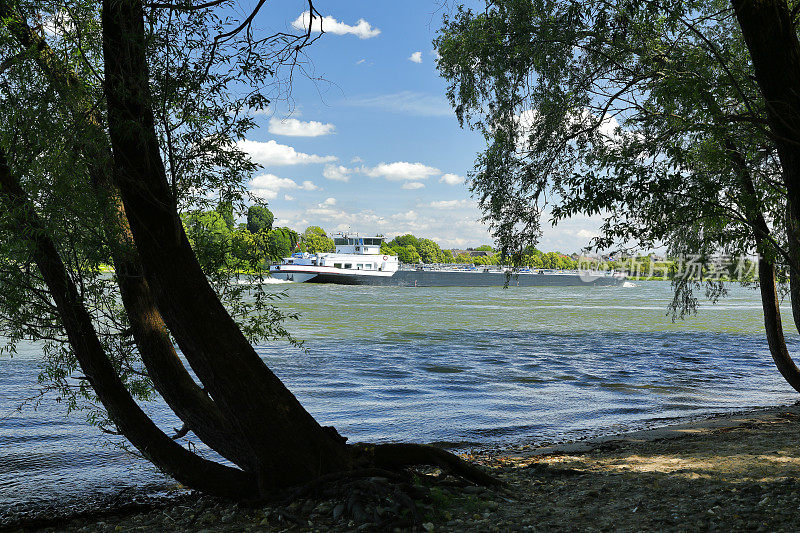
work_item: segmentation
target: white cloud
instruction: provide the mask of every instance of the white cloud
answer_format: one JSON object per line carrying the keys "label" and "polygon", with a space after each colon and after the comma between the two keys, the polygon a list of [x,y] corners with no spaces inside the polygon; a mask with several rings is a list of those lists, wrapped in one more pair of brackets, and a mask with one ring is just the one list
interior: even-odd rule
{"label": "white cloud", "polygon": [[464,177],[451,173],[447,173],[442,176],[439,180],[440,183],[445,183],[448,185],[456,185],[460,184],[464,182]]}
{"label": "white cloud", "polygon": [[356,228],[362,233],[383,233],[384,231],[380,229],[389,225],[391,223],[386,218],[378,215],[372,210],[364,210],[357,212],[348,212],[344,210],[335,208],[330,205],[318,204],[317,206],[307,209],[302,215],[304,218],[311,219],[315,225],[320,225],[331,231],[351,231]]}
{"label": "white cloud", "polygon": [[330,197],[320,204],[319,203],[320,207],[337,205],[336,204],[337,202],[335,198],[331,197]]}
{"label": "white cloud", "polygon": [[357,96],[342,103],[350,106],[380,109],[393,112],[431,117],[452,116],[453,112],[448,102],[444,97],[411,91],[402,91],[397,93],[373,96]]}
{"label": "white cloud", "polygon": [[359,60],[354,64],[358,65],[362,64],[366,62],[366,58],[363,58]]}
{"label": "white cloud", "polygon": [[[614,116],[605,115],[601,121],[599,116],[586,109],[580,109],[568,114],[566,120],[566,125],[571,128],[579,130],[591,127],[595,127],[603,142],[610,145],[620,142],[625,136],[632,134],[621,129],[621,125]],[[545,118],[535,109],[522,111],[516,118],[518,124],[519,132],[523,137],[521,141],[521,149],[528,149],[527,137],[538,122]]]}
{"label": "white cloud", "polygon": [[252,115],[257,116],[264,115],[268,115],[272,113],[272,109],[268,106],[264,106],[266,107],[251,109],[251,111]]}
{"label": "white cloud", "polygon": [[350,178],[349,174],[353,172],[353,170],[346,167],[339,165],[335,165],[329,164],[324,167],[323,176],[328,179],[336,181],[348,182]]}
{"label": "white cloud", "polygon": [[395,220],[406,221],[416,221],[419,217],[418,213],[413,210],[408,210],[410,211],[395,214],[390,217]]}
{"label": "white cloud", "polygon": [[420,51],[416,51],[411,54],[408,58],[409,61],[420,64],[421,62],[422,64],[422,52]]}
{"label": "white cloud", "polygon": [[[300,186],[293,180],[289,178],[281,178],[273,174],[262,174],[252,179],[249,184],[252,193],[256,196],[266,199],[273,199],[277,197],[280,190],[282,189],[311,191],[320,189],[313,182],[306,180]],[[286,194],[285,199],[290,200],[294,199]]]}
{"label": "white cloud", "polygon": [[297,152],[293,147],[280,144],[273,140],[265,142],[246,140],[237,141],[237,146],[252,157],[255,162],[265,166],[274,166],[289,165],[332,162],[338,159],[334,156],[322,156]]}
{"label": "white cloud", "polygon": [[335,127],[333,124],[314,121],[305,122],[293,118],[279,119],[274,117],[269,120],[269,132],[276,135],[281,135],[303,137],[316,137],[331,134],[335,132]]}
{"label": "white cloud", "polygon": [[401,189],[414,190],[423,188],[426,186],[422,183],[418,182],[406,182],[402,185]]}
{"label": "white cloud", "polygon": [[309,11],[304,11],[292,24],[293,27],[307,32],[310,24],[312,32],[317,33],[324,32],[339,35],[351,34],[356,36],[360,39],[366,39],[375,37],[381,33],[381,29],[373,28],[370,23],[363,19],[359,19],[356,25],[348,25],[330,16],[319,17],[315,16],[312,23]]}
{"label": "white cloud", "polygon": [[434,49],[429,53],[433,56],[434,60],[439,60],[441,56],[440,56],[439,52],[435,49]]}
{"label": "white cloud", "polygon": [[582,238],[589,240],[593,238],[597,237],[601,234],[597,231],[594,231],[586,229],[580,229],[575,234],[577,237]]}
{"label": "white cloud", "polygon": [[463,199],[461,200],[449,200],[433,201],[425,206],[435,209],[447,210],[459,208],[468,206],[469,204],[468,200]]}
{"label": "white cloud", "polygon": [[441,173],[439,169],[425,165],[420,163],[399,162],[383,163],[371,168],[362,167],[362,172],[373,178],[382,177],[390,181],[420,181]]}
{"label": "white cloud", "polygon": [[363,164],[364,160],[361,157],[357,156],[356,156],[352,158],[350,162],[353,163],[357,163],[362,162]]}
{"label": "white cloud", "polygon": [[284,196],[284,200],[289,201],[293,201],[295,198],[293,196],[286,194]]}
{"label": "white cloud", "polygon": [[[620,129],[620,125],[616,118],[609,115],[605,115],[597,128],[600,135],[611,141],[615,141],[620,139],[619,133]],[[585,126],[593,125],[597,124],[600,119],[600,117],[591,113],[587,110],[583,110],[580,114],[580,118],[576,117],[575,120],[576,124],[580,123]]]}
{"label": "white cloud", "polygon": [[263,174],[256,177],[250,181],[249,185],[253,194],[259,197],[267,199],[272,199],[276,198],[280,189],[297,189],[298,185],[294,180],[287,178],[281,178],[272,174]]}

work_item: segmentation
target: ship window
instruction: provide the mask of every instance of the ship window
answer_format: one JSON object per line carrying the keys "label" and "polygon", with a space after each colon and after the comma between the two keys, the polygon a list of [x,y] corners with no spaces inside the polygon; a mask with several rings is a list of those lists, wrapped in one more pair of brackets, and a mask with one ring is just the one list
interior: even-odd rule
{"label": "ship window", "polygon": [[334,268],[342,268],[342,263],[334,263]]}
{"label": "ship window", "polygon": [[334,241],[335,245],[346,245],[347,243],[347,239],[343,238],[335,238]]}
{"label": "ship window", "polygon": [[357,264],[356,267],[356,269],[360,269],[359,270],[363,269],[364,264]]}
{"label": "ship window", "polygon": [[358,247],[357,245],[355,248],[356,251],[359,251],[360,249],[359,245]]}
{"label": "ship window", "polygon": [[352,269],[352,264],[344,264],[344,268],[347,269]]}
{"label": "ship window", "polygon": [[349,245],[353,245],[355,244],[355,240],[353,239],[348,239],[348,243]]}

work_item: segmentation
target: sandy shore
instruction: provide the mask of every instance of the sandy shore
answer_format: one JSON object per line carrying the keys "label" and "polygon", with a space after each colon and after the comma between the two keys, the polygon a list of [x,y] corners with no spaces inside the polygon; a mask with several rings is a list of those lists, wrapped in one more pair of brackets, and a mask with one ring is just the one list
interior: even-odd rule
{"label": "sandy shore", "polygon": [[[407,491],[417,504],[419,531],[712,531],[795,531],[800,529],[800,404],[716,417],[712,419],[543,448],[526,447],[480,450],[464,457],[489,468],[508,485],[505,490],[486,490],[433,472],[421,473]],[[297,500],[285,507],[242,507],[195,495],[144,511],[118,513],[40,524],[38,529],[53,531],[357,531],[410,530],[410,511],[394,495],[392,485],[380,477],[352,483],[345,495],[323,495]],[[11,531],[33,529],[14,526]]]}

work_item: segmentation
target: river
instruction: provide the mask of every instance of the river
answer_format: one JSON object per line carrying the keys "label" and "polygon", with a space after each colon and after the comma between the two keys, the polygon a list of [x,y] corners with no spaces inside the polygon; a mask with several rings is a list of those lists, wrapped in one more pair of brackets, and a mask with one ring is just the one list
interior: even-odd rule
{"label": "river", "polygon": [[[773,367],[764,337],[758,292],[733,286],[728,297],[713,305],[702,302],[698,314],[674,323],[665,313],[671,294],[669,282],[629,282],[621,287],[485,288],[421,288],[272,284],[269,289],[287,293],[278,306],[302,314],[288,326],[296,337],[305,341],[305,352],[281,343],[257,347],[266,362],[322,424],[333,425],[352,441],[390,441],[437,442],[458,449],[480,446],[562,441],[620,432],[733,410],[795,402],[797,397]],[[37,388],[39,350],[26,343],[15,357],[0,356],[0,514],[87,502],[126,492],[158,491],[173,485],[145,462],[119,449],[114,440],[88,425],[80,412],[65,417],[65,407],[49,400],[34,408],[15,408]],[[144,406],[166,430],[179,425],[158,402]],[[786,323],[791,351],[800,347],[793,325]]]}

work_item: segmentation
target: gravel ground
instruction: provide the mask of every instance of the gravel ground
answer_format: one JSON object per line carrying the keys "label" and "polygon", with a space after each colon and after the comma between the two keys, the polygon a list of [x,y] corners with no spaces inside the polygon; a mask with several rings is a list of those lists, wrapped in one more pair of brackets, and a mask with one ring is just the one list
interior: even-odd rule
{"label": "gravel ground", "polygon": [[216,532],[262,531],[667,531],[800,531],[800,405],[723,417],[695,423],[543,449],[528,448],[479,450],[465,457],[488,468],[508,485],[503,489],[487,489],[463,483],[435,470],[418,472],[410,482],[401,486],[382,477],[349,481],[311,498],[298,499],[285,506],[245,507],[191,494],[145,509],[70,518],[21,526],[6,525],[8,531],[175,531]]}

